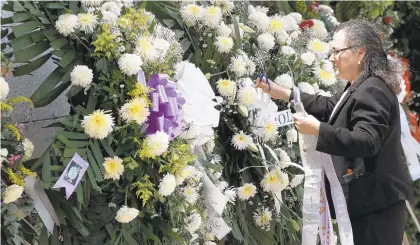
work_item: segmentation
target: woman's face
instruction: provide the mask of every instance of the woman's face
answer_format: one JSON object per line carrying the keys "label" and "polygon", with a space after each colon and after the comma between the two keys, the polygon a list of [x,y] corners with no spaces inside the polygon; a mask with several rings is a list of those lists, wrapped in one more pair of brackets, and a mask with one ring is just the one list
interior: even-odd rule
{"label": "woman's face", "polygon": [[[331,44],[332,48],[332,52],[329,59],[333,64],[335,72],[337,77],[347,81],[353,81],[360,75],[361,69],[362,59],[364,55],[364,51],[361,49],[357,49],[355,50],[350,48],[358,48],[356,47],[349,47],[348,44],[345,31],[341,30],[334,34]],[[360,64],[357,63],[360,61]]]}

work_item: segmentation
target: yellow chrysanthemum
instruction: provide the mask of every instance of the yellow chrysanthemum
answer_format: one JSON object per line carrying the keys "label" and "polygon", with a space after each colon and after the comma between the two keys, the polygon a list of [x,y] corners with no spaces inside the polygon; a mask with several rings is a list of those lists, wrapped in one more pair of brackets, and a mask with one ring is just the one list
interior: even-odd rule
{"label": "yellow chrysanthemum", "polygon": [[120,113],[124,121],[129,122],[133,121],[139,124],[143,124],[147,119],[150,114],[149,108],[146,100],[142,98],[135,98],[122,106]]}
{"label": "yellow chrysanthemum", "polygon": [[289,182],[288,175],[278,169],[275,169],[266,174],[262,181],[261,180],[261,184],[264,190],[268,192],[269,191],[275,192],[282,191],[287,186]]}
{"label": "yellow chrysanthemum", "polygon": [[217,82],[217,88],[219,93],[223,96],[229,97],[234,95],[235,94],[236,86],[235,82],[226,79],[222,79]]}
{"label": "yellow chrysanthemum", "polygon": [[96,110],[91,114],[89,115],[84,117],[81,124],[84,129],[85,133],[90,136],[88,137],[99,139],[103,139],[105,138],[112,132],[114,124],[113,118],[110,114],[106,114],[103,110]]}
{"label": "yellow chrysanthemum", "polygon": [[268,29],[269,33],[273,34],[282,32],[283,31],[287,28],[285,28],[285,23],[284,23],[282,18],[280,16],[276,15],[270,19],[270,21]]}
{"label": "yellow chrysanthemum", "polygon": [[248,183],[246,184],[242,185],[244,186],[238,188],[238,195],[239,199],[243,200],[247,200],[252,197],[256,194],[256,189],[255,185]]}
{"label": "yellow chrysanthemum", "polygon": [[103,166],[106,172],[104,175],[104,178],[107,179],[117,180],[120,178],[124,171],[124,167],[122,163],[123,161],[122,159],[116,156],[113,158],[105,158],[105,163],[104,161]]}
{"label": "yellow chrysanthemum", "polygon": [[318,39],[314,39],[310,41],[308,45],[308,49],[313,52],[317,54],[327,54],[329,51],[329,47],[328,43],[322,41]]}

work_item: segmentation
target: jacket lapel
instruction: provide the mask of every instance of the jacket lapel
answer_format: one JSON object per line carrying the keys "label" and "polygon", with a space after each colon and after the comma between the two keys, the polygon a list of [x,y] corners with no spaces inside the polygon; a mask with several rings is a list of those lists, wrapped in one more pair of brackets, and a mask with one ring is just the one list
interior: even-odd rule
{"label": "jacket lapel", "polygon": [[342,107],[346,104],[347,100],[351,97],[352,94],[363,81],[367,79],[363,76],[359,76],[359,78],[350,85],[350,83],[348,83],[345,89],[345,92],[348,88],[348,92],[345,95],[336,109],[333,114],[328,121],[328,124],[332,124],[332,122],[334,122],[336,118],[342,109]]}

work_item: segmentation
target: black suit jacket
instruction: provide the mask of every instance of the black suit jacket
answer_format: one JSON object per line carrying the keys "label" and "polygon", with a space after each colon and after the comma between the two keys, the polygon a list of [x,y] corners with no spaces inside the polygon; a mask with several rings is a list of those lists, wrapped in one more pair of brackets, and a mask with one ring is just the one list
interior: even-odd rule
{"label": "black suit jacket", "polygon": [[[316,150],[330,154],[338,177],[343,187],[346,197],[350,216],[357,216],[369,213],[379,209],[384,208],[401,200],[409,199],[411,195],[410,180],[403,155],[401,143],[401,130],[398,99],[387,84],[377,77],[370,76],[366,78],[361,77],[352,84],[347,85],[348,92],[330,119],[332,112],[342,94],[329,97],[301,93],[301,99],[307,112],[321,121]],[[349,168],[353,171],[353,177],[357,173],[359,177],[348,182],[343,178]],[[328,189],[328,198],[331,204],[331,197]]]}

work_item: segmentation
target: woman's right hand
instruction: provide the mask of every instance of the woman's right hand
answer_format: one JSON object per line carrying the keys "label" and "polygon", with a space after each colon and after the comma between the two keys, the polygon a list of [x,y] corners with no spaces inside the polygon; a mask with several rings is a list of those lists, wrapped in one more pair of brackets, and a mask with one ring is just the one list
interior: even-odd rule
{"label": "woman's right hand", "polygon": [[[271,97],[275,99],[279,99],[285,101],[289,101],[291,90],[289,89],[284,88],[275,83],[270,80],[269,79],[270,86],[267,84],[266,79],[265,77],[261,78],[263,79],[257,78],[256,83],[256,87],[259,88],[263,89],[264,92],[270,94]],[[271,86],[271,90],[270,88]]]}

